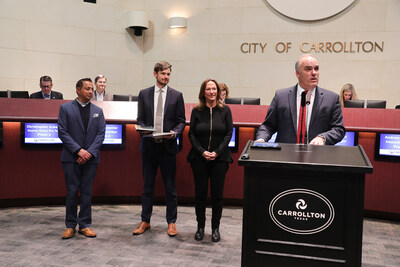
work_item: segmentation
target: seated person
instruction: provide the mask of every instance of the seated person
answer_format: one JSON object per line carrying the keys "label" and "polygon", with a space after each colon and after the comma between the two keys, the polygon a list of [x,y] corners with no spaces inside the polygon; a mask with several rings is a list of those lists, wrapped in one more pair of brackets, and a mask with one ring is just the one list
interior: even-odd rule
{"label": "seated person", "polygon": [[345,84],[342,88],[340,94],[340,99],[341,107],[344,107],[344,102],[348,100],[357,100],[358,98],[353,85],[351,84]]}
{"label": "seated person", "polygon": [[98,101],[113,101],[113,94],[106,92],[105,90],[107,82],[107,80],[105,76],[103,75],[98,75],[95,79],[95,85],[96,89],[91,100]]}
{"label": "seated person", "polygon": [[41,91],[36,92],[31,94],[30,97],[30,98],[37,99],[63,99],[63,94],[59,92],[53,91],[51,90],[53,85],[51,77],[47,76],[42,76],[40,79],[40,85]]}
{"label": "seated person", "polygon": [[225,103],[225,98],[229,97],[229,89],[225,83],[220,83],[218,84],[219,86],[221,91],[220,92],[220,101],[221,103]]}

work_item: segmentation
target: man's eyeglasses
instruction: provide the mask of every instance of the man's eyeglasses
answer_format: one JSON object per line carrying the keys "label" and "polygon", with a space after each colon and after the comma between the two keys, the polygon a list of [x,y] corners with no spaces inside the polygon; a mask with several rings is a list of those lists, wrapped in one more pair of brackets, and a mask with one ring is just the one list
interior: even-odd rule
{"label": "man's eyeglasses", "polygon": [[40,85],[41,88],[49,88],[53,85]]}

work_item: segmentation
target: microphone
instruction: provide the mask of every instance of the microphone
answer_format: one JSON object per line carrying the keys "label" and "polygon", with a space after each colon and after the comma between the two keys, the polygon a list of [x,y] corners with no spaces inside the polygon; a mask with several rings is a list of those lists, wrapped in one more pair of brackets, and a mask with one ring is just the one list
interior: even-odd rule
{"label": "microphone", "polygon": [[306,99],[307,91],[303,91],[301,94],[301,105],[303,108],[306,104]]}

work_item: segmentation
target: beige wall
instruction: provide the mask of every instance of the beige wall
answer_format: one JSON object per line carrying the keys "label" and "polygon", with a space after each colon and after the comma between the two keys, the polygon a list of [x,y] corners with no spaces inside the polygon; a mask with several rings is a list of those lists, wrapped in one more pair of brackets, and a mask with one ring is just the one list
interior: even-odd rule
{"label": "beige wall", "polygon": [[[38,91],[38,78],[45,74],[52,76],[54,81],[54,89],[63,92],[67,100],[75,97],[74,84],[80,78],[88,76],[94,78],[98,73],[108,76],[108,90],[122,94],[137,94],[140,89],[154,84],[152,69],[156,61],[165,60],[172,62],[173,69],[170,85],[183,92],[186,102],[196,102],[200,83],[206,78],[211,77],[229,85],[232,96],[262,97],[262,104],[269,104],[276,89],[290,86],[296,83],[294,63],[301,53],[299,47],[301,43],[338,42],[349,44],[370,41],[384,44],[384,51],[368,52],[311,53],[316,55],[321,66],[320,85],[338,93],[344,83],[353,83],[361,99],[387,99],[389,109],[400,103],[400,79],[396,76],[400,69],[400,0],[358,0],[346,10],[331,18],[315,22],[303,22],[290,19],[280,14],[262,0],[163,0],[98,0],[96,4],[85,3],[81,0],[0,0],[0,89]],[[151,24],[142,37],[133,36],[124,29],[124,16],[128,10],[146,10]],[[168,18],[174,15],[182,15],[188,18],[187,30],[168,30]],[[242,43],[256,43],[267,44],[262,54],[259,46],[256,53],[241,53]],[[288,52],[278,53],[275,48],[277,42],[292,43]]]}

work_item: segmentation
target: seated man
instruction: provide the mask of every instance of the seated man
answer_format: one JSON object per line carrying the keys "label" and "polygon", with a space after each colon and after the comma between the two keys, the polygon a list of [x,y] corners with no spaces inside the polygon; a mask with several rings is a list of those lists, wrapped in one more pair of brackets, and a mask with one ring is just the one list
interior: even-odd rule
{"label": "seated man", "polygon": [[39,99],[63,99],[63,97],[62,93],[54,91],[51,90],[53,85],[51,77],[47,76],[42,76],[40,79],[40,83],[41,91],[36,92],[30,95],[30,98]]}

